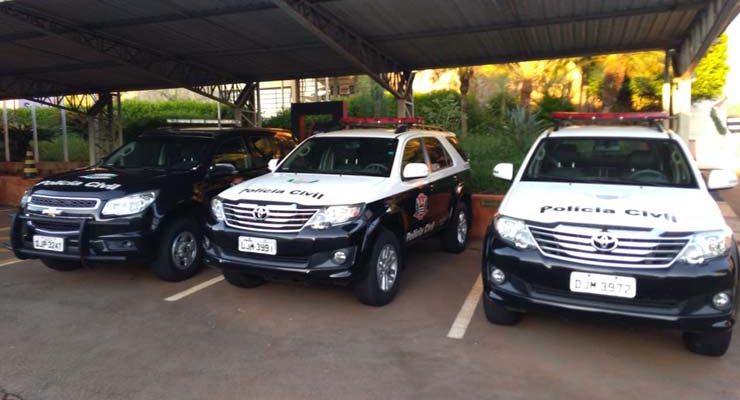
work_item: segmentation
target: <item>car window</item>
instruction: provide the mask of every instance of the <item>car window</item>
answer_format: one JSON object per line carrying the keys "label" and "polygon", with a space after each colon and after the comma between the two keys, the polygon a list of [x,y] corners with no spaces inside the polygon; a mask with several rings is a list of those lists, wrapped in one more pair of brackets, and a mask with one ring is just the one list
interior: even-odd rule
{"label": "car window", "polygon": [[248,152],[241,138],[236,137],[225,140],[217,149],[213,157],[213,164],[225,163],[232,164],[238,170],[247,170],[253,168],[252,164],[253,162],[251,155]]}
{"label": "car window", "polygon": [[277,154],[276,157],[281,159],[287,155],[288,154],[296,147],[295,143],[291,140],[280,140],[279,142],[279,146],[280,154]]}
{"label": "car window", "polygon": [[448,167],[452,165],[450,157],[438,139],[430,137],[424,137],[424,143],[429,159],[431,172],[435,172]]}
{"label": "car window", "polygon": [[401,170],[402,172],[404,167],[410,163],[419,163],[426,164],[422,147],[422,143],[420,138],[408,140],[404,149]]}
{"label": "car window", "polygon": [[137,139],[123,146],[102,161],[104,166],[116,168],[160,168],[178,170],[191,168],[198,165],[203,161],[205,150],[210,145],[208,141],[200,139],[160,137],[146,137]]}
{"label": "car window", "polygon": [[246,139],[247,145],[252,156],[252,168],[265,168],[270,160],[275,157],[278,152],[274,137],[270,136],[248,136]]}
{"label": "car window", "polygon": [[588,183],[685,187],[696,187],[696,181],[690,169],[687,157],[677,142],[671,139],[619,138],[586,138],[549,138],[541,141],[531,158],[525,170],[522,180],[535,181],[557,181],[579,183]]}
{"label": "car window", "polygon": [[469,161],[469,158],[462,148],[462,147],[459,142],[459,139],[455,136],[447,136],[446,139],[454,148],[464,161]]}
{"label": "car window", "polygon": [[397,140],[393,138],[353,137],[330,137],[326,136],[312,138],[301,143],[296,150],[291,153],[281,165],[278,171],[283,172],[373,176],[388,177],[392,168],[396,152]]}

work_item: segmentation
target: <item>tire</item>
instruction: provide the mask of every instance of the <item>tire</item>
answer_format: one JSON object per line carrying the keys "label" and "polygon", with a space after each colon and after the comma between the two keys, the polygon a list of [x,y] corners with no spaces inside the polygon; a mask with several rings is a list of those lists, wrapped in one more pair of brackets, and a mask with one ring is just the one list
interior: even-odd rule
{"label": "tire", "polygon": [[731,342],[732,330],[727,330],[723,331],[693,332],[683,332],[683,340],[686,348],[691,352],[702,355],[718,357],[724,355],[728,349]]}
{"label": "tire", "polygon": [[191,218],[182,218],[170,222],[164,227],[160,236],[160,243],[156,258],[149,266],[157,277],[163,280],[173,282],[185,280],[195,275],[202,266],[202,258],[203,254],[201,233],[197,221]]}
{"label": "tire", "polygon": [[483,297],[484,312],[489,322],[493,324],[507,326],[513,326],[520,322],[524,314],[520,312],[511,311],[491,300],[484,294]]}
{"label": "tire", "polygon": [[465,250],[468,240],[470,228],[470,221],[469,214],[466,203],[461,199],[453,213],[449,226],[446,228],[441,237],[443,249],[448,252],[453,253],[460,253]]}
{"label": "tire", "polygon": [[79,269],[83,266],[79,261],[73,261],[50,259],[44,259],[46,258],[40,260],[45,266],[51,269],[58,271],[71,271]]}
{"label": "tire", "polygon": [[262,285],[266,282],[265,279],[259,276],[247,274],[239,271],[233,270],[223,270],[223,275],[226,281],[231,284],[237,287],[244,288],[254,288]]}
{"label": "tire", "polygon": [[383,306],[391,302],[397,293],[403,268],[403,257],[398,238],[390,231],[382,230],[376,239],[372,249],[371,254],[364,267],[365,274],[363,278],[353,283],[352,288],[355,296],[362,304],[378,307]]}

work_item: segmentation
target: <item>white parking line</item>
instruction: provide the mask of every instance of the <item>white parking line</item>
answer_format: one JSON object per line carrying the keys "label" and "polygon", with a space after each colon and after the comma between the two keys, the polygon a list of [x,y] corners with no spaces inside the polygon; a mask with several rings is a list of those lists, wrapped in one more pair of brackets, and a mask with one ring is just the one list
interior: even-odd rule
{"label": "white parking line", "polygon": [[3,267],[11,265],[21,262],[25,260],[16,259],[12,259],[12,260],[4,262],[0,262],[0,267]]}
{"label": "white parking line", "polygon": [[0,231],[8,231],[12,228],[8,227],[2,227],[1,229],[0,227]]}
{"label": "white parking line", "polygon": [[471,321],[478,303],[480,301],[483,290],[483,285],[481,276],[479,273],[469,293],[449,331],[446,337],[453,339],[462,339],[464,336]]}
{"label": "white parking line", "polygon": [[222,281],[224,280],[223,276],[219,276],[203,282],[188,289],[168,297],[163,300],[171,302],[177,301],[181,299]]}

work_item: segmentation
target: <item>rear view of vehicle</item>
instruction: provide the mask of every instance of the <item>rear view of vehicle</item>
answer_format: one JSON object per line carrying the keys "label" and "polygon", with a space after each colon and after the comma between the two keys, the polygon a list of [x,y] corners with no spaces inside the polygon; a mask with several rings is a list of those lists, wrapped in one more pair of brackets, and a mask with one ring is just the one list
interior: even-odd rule
{"label": "rear view of vehicle", "polygon": [[[722,355],[728,350],[737,311],[738,253],[733,237],[709,191],[733,187],[738,181],[733,171],[711,171],[706,185],[681,138],[653,123],[661,114],[625,114],[614,116],[595,114],[584,115],[564,113],[559,118],[607,120],[607,126],[562,126],[543,133],[533,146],[515,177],[512,164],[499,164],[494,171],[495,176],[513,181],[486,238],[483,261],[485,313],[492,323],[507,325],[517,323],[525,311],[535,310],[600,319],[616,319],[632,324],[648,324],[682,330],[688,350],[707,355]],[[628,120],[646,121],[650,127],[619,124]]]}

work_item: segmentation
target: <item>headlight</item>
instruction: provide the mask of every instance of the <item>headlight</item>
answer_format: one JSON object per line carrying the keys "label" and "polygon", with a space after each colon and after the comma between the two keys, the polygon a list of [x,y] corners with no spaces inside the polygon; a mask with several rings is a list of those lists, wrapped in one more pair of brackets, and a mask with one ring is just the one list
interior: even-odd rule
{"label": "headlight", "polygon": [[498,216],[495,222],[495,228],[501,238],[520,249],[525,249],[531,247],[536,247],[535,241],[523,221],[503,216]]}
{"label": "headlight", "polygon": [[350,205],[346,206],[332,206],[321,209],[312,217],[308,224],[312,229],[326,229],[330,227],[347,223],[357,218],[362,211],[363,205]]}
{"label": "headlight", "polygon": [[19,207],[22,208],[24,208],[28,203],[30,199],[31,189],[26,189],[28,190],[25,190],[21,198]]}
{"label": "headlight", "polygon": [[722,230],[698,233],[692,236],[688,244],[677,260],[691,264],[700,264],[710,259],[726,255],[732,246],[733,238],[733,233],[728,227]]}
{"label": "headlight", "polygon": [[113,216],[122,216],[136,214],[143,211],[154,202],[158,194],[155,190],[151,192],[145,192],[134,194],[120,198],[109,200],[104,207],[102,211],[102,215]]}
{"label": "headlight", "polygon": [[225,216],[223,206],[223,202],[218,198],[213,198],[211,202],[211,210],[213,215],[216,220],[220,222],[225,220]]}

